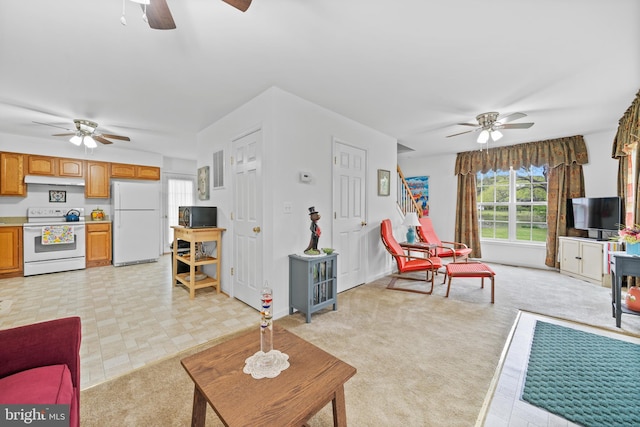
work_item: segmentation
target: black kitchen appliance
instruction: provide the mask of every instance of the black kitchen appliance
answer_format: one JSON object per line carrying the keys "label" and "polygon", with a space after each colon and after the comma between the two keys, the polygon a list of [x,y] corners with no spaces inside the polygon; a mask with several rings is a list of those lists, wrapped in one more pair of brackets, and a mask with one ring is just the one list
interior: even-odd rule
{"label": "black kitchen appliance", "polygon": [[179,206],[179,214],[178,221],[179,225],[189,228],[198,228],[217,227],[217,207],[203,206]]}
{"label": "black kitchen appliance", "polygon": [[[183,240],[178,239],[177,242],[178,243],[177,252],[178,256],[184,256],[190,252],[190,242]],[[182,262],[178,261],[177,266],[177,274],[186,273],[190,271],[189,265]],[[173,253],[174,243],[172,242],[170,246],[171,250],[172,263],[173,263],[174,251]],[[177,281],[176,279],[176,283],[180,283]]]}

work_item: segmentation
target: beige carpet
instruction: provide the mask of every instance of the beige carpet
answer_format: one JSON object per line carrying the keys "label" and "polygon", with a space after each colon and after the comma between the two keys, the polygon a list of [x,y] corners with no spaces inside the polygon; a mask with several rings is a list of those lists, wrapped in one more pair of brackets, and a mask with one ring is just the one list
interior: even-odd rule
{"label": "beige carpet", "polygon": [[[341,293],[338,302],[338,311],[327,310],[313,315],[311,324],[306,324],[301,313],[279,319],[277,323],[356,367],[359,371],[345,386],[348,423],[353,426],[471,426],[476,423],[506,340],[519,309],[560,317],[616,330],[611,313],[609,290],[553,272],[496,265],[492,265],[496,273],[496,304],[490,304],[490,288],[480,289],[479,279],[454,279],[449,299],[444,297],[446,286],[437,284],[433,296],[386,289],[387,278]],[[190,424],[193,384],[179,363],[180,358],[217,343],[213,341],[168,359],[83,391],[81,397],[81,418],[83,426],[121,425],[126,426],[184,426]],[[624,315],[622,322],[622,331],[640,335],[640,317]],[[310,426],[331,426],[332,422],[330,405],[310,420]],[[207,425],[222,425],[210,408],[207,414]]]}

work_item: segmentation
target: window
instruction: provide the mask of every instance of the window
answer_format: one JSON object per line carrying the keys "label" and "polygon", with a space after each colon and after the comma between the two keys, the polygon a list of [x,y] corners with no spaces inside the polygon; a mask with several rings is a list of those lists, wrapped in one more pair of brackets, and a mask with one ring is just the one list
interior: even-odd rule
{"label": "window", "polygon": [[194,204],[194,194],[195,182],[194,178],[186,177],[173,176],[167,178],[167,210],[166,233],[166,246],[170,245],[173,240],[173,231],[170,227],[178,225],[178,206],[190,206]]}
{"label": "window", "polygon": [[494,239],[510,241],[535,242],[546,242],[547,228],[547,198],[548,168],[544,166],[540,167],[532,166],[527,168],[523,167],[517,170],[491,170],[486,173],[478,172],[476,187],[479,227],[481,239]]}

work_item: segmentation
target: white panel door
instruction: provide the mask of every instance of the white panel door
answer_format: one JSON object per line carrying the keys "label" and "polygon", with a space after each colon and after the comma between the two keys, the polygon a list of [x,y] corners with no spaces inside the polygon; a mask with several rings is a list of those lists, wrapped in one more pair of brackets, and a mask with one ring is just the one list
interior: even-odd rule
{"label": "white panel door", "polygon": [[234,297],[259,310],[260,306],[260,295],[263,274],[262,269],[262,234],[260,230],[262,223],[262,192],[260,187],[261,177],[261,131],[257,131],[233,141],[234,165],[234,185],[233,234],[234,267],[233,284]]}
{"label": "white panel door", "polygon": [[337,288],[339,293],[365,282],[366,252],[366,151],[345,144],[334,140],[333,147],[334,153],[333,176],[333,204],[334,208],[333,229],[333,246],[339,254],[338,261],[338,277]]}

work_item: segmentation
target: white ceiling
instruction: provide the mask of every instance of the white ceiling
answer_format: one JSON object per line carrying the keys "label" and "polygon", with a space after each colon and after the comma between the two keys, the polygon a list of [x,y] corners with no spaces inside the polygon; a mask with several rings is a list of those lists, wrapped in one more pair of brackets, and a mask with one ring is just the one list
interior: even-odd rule
{"label": "white ceiling", "polygon": [[120,24],[123,0],[1,0],[0,5],[0,133],[26,135],[51,144],[68,144],[67,139],[49,136],[62,130],[32,123],[36,121],[71,127],[73,117],[98,121],[100,131],[131,136],[132,142],[115,142],[120,146],[182,158],[195,158],[195,148],[189,149],[198,132],[270,87],[278,87],[394,137],[420,154],[452,153],[477,149],[477,132],[446,139],[447,135],[470,129],[454,124],[474,121],[477,114],[493,110],[505,114],[519,111],[529,115],[518,122],[536,122],[531,129],[504,131],[503,145],[605,131],[615,132],[618,121],[640,88],[640,2],[636,0],[385,0],[255,0],[245,14],[218,0],[167,0],[178,29],[167,31],[152,30],[141,19],[140,6],[126,0],[127,27]]}

